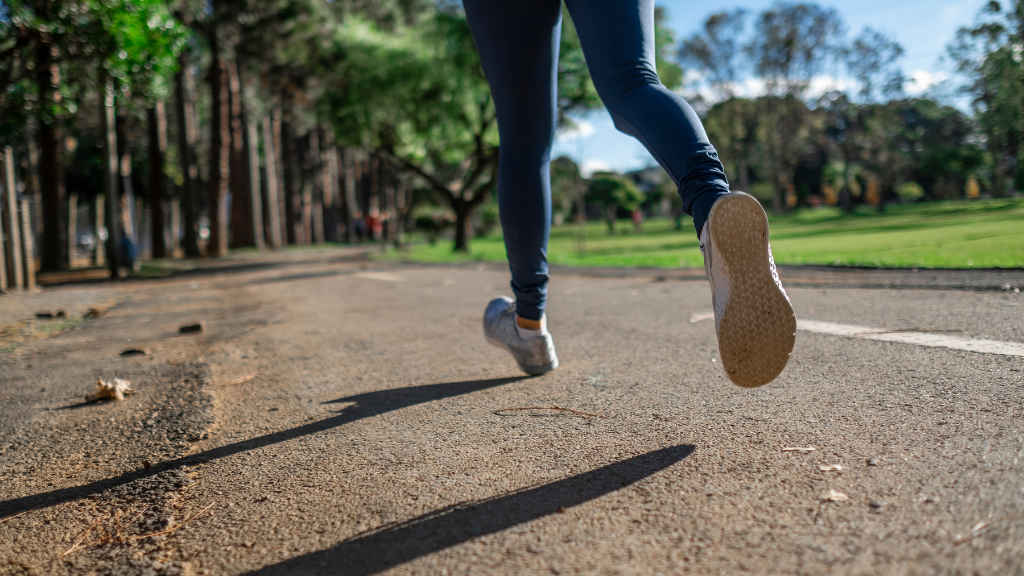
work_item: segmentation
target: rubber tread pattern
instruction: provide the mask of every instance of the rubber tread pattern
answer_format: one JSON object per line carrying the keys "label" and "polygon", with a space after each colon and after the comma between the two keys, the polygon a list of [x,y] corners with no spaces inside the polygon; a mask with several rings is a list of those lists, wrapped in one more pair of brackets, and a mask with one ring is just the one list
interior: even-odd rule
{"label": "rubber tread pattern", "polygon": [[726,302],[716,326],[722,365],[731,381],[742,387],[756,387],[769,383],[781,373],[787,364],[795,343],[796,321],[792,306],[778,279],[771,256],[767,217],[759,202],[747,194],[734,194],[720,198],[711,209],[708,228],[712,253],[720,272],[725,274],[729,283]]}

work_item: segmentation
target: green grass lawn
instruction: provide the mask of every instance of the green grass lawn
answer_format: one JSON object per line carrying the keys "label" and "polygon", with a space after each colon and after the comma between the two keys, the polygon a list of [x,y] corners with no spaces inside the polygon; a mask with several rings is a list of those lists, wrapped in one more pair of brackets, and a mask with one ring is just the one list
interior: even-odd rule
{"label": "green grass lawn", "polygon": [[[772,249],[777,263],[888,267],[960,268],[1024,268],[1024,199],[1000,199],[912,204],[891,207],[882,215],[869,206],[860,207],[854,214],[843,214],[835,208],[805,209],[781,216],[770,216]],[[682,230],[675,230],[673,222],[658,217],[645,222],[643,232],[636,234],[630,221],[618,222],[616,236],[608,236],[604,222],[589,222],[585,228],[585,242],[579,225],[567,225],[552,228],[548,257],[551,264],[594,267],[703,267],[703,262],[691,221],[686,218]],[[407,249],[377,254],[379,260],[430,262],[505,261],[504,242],[499,233],[471,241],[470,254],[452,253],[452,240],[442,240],[433,246],[421,241],[413,241]]]}

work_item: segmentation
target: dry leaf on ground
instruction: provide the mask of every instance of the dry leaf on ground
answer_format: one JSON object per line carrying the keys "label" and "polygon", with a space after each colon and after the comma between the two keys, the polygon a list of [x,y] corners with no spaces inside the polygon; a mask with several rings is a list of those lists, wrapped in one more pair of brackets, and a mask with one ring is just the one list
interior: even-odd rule
{"label": "dry leaf on ground", "polygon": [[834,490],[830,490],[828,494],[822,496],[822,500],[826,501],[837,502],[845,502],[850,498],[845,494]]}
{"label": "dry leaf on ground", "polygon": [[123,379],[115,378],[109,381],[97,379],[97,388],[94,393],[86,396],[86,401],[91,402],[108,399],[119,401],[123,400],[125,395],[134,394],[135,391],[130,388],[131,382]]}

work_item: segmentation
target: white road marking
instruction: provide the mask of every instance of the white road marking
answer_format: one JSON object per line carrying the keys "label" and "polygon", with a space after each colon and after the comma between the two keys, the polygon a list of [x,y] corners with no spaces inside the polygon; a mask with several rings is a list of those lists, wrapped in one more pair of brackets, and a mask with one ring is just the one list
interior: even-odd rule
{"label": "white road marking", "polygon": [[[982,353],[1024,357],[1024,343],[1008,341],[955,337],[950,335],[921,332],[893,331],[889,329],[804,319],[797,319],[797,327],[800,331],[878,341],[903,343],[929,347],[936,347]],[[691,323],[714,318],[714,312],[694,313],[690,319]]]}
{"label": "white road marking", "polygon": [[836,323],[802,319],[797,319],[797,329],[803,331],[833,335],[851,337],[860,335],[873,333],[886,332],[886,329],[868,327],[849,324],[840,324]]}
{"label": "white road marking", "polygon": [[404,278],[392,273],[384,272],[361,272],[353,274],[354,277],[381,281],[396,282],[404,281]]}
{"label": "white road marking", "polygon": [[712,311],[705,312],[695,313],[690,317],[689,322],[692,323],[703,321],[703,320],[714,319],[714,312]]}

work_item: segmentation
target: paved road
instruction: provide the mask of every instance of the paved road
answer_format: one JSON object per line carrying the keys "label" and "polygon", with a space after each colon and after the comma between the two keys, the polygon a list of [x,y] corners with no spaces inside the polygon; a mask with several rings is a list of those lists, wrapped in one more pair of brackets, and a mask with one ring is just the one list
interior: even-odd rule
{"label": "paved road", "polygon": [[[544,377],[522,378],[509,358],[483,341],[479,319],[486,301],[507,291],[507,275],[497,266],[383,266],[325,257],[120,286],[130,298],[107,314],[49,339],[27,342],[0,356],[0,397],[18,413],[0,422],[0,573],[131,574],[674,574],[679,573],[1024,574],[1024,357],[954,349],[801,331],[792,361],[779,380],[758,390],[741,390],[727,381],[718,363],[707,285],[683,274],[600,278],[560,274],[553,279],[549,319],[563,367]],[[1024,343],[1024,294],[998,290],[835,288],[814,273],[813,287],[789,290],[799,319],[964,340]],[[138,392],[119,404],[82,404],[96,377],[128,377]],[[198,320],[207,323],[202,334],[178,336],[178,325]],[[120,357],[127,347],[148,349],[148,355]],[[844,275],[836,286],[859,285]]]}

